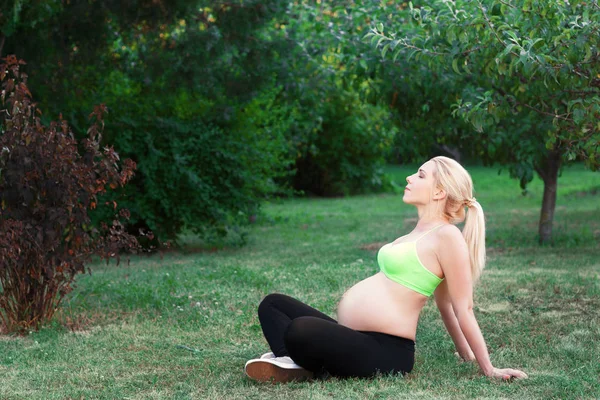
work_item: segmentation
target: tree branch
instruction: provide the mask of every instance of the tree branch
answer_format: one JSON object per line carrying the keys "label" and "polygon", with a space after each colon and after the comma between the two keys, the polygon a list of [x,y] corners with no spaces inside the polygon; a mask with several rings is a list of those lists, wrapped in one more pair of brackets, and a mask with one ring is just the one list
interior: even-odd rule
{"label": "tree branch", "polygon": [[576,94],[584,96],[591,95],[600,95],[600,91],[596,90],[562,90],[562,92],[567,93]]}
{"label": "tree branch", "polygon": [[573,122],[573,120],[569,118],[562,116],[565,115],[570,115],[568,114],[561,114],[563,115],[546,112],[538,109],[525,103],[515,102],[519,105],[520,105],[544,115],[550,116],[566,121]]}
{"label": "tree branch", "polygon": [[545,183],[546,180],[546,176],[542,168],[541,169],[538,165],[534,164],[533,167],[534,169],[542,179]]}
{"label": "tree branch", "polygon": [[540,114],[549,116],[570,122],[575,122],[570,118],[565,117],[565,115],[569,115],[569,113],[565,114],[560,114],[550,113],[536,108],[525,103],[520,102],[512,96],[508,95],[503,89],[493,85],[493,89],[497,91],[500,95],[508,101],[508,102],[513,104],[513,106],[523,106],[536,112]]}
{"label": "tree branch", "polygon": [[[478,6],[483,15],[484,18],[489,28],[492,32],[500,44],[505,48],[506,48],[506,44],[505,43],[493,27],[493,25],[487,15],[480,1],[479,0],[478,5]],[[517,57],[519,57],[519,55],[512,51],[510,53],[516,56]]]}
{"label": "tree branch", "polygon": [[[414,46],[415,45],[408,44],[406,38],[398,38],[400,39],[396,39],[397,43],[401,45],[402,47],[419,51],[425,54],[428,54],[436,56],[447,56],[450,54],[448,53],[441,53],[433,51],[427,49]],[[374,35],[385,38],[390,41],[391,41],[395,40],[391,38],[381,33],[380,33],[373,29],[372,31]]]}
{"label": "tree branch", "polygon": [[504,1],[500,0],[499,0],[500,2],[501,3],[511,8],[518,8],[513,5]]}

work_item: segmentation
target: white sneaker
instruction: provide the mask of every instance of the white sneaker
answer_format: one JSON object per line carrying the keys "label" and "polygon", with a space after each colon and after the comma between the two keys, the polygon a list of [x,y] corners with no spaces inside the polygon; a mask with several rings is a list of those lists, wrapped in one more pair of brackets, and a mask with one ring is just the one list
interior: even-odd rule
{"label": "white sneaker", "polygon": [[262,358],[249,360],[245,365],[245,372],[248,377],[261,382],[281,382],[300,381],[312,378],[313,373],[296,364],[289,356],[284,357]]}
{"label": "white sneaker", "polygon": [[259,358],[262,359],[269,359],[276,358],[276,357],[273,352],[269,352],[264,354]]}

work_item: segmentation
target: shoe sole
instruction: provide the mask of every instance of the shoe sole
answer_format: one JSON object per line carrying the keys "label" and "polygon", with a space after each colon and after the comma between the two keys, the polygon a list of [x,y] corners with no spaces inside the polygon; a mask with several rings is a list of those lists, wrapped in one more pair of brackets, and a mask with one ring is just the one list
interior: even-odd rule
{"label": "shoe sole", "polygon": [[246,366],[245,371],[247,376],[260,382],[265,382],[282,383],[296,381],[304,381],[313,378],[313,373],[304,369],[285,369],[271,363],[263,362],[254,362]]}

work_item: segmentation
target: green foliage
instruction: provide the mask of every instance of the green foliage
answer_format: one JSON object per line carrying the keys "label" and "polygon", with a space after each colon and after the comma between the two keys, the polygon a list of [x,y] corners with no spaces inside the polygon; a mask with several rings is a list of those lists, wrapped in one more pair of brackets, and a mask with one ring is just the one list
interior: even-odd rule
{"label": "green foliage", "polygon": [[468,137],[479,142],[480,155],[491,162],[527,165],[526,169],[514,167],[513,171],[522,171],[519,177],[531,180],[531,170],[541,166],[548,150],[559,151],[565,163],[580,158],[592,169],[600,167],[600,125],[597,121],[600,116],[600,8],[597,1],[548,2],[544,1],[522,0],[509,2],[499,1],[459,1],[451,3],[443,1],[430,2],[419,7],[411,5],[412,24],[398,28],[398,34],[387,34],[377,27],[368,34],[372,43],[395,59],[399,57],[413,58],[435,71],[452,71],[454,78],[464,83],[463,89],[457,92],[454,114],[471,123],[477,130]]}
{"label": "green foliage", "polygon": [[38,0],[34,2],[37,4],[27,4],[32,2],[25,0],[0,0],[0,36],[10,37],[24,27],[29,28],[35,28],[46,21],[51,18],[56,14],[60,13],[63,7],[62,2],[57,0]]}
{"label": "green foliage", "polygon": [[[214,123],[206,123],[201,118],[185,119],[147,116],[143,118],[131,119],[132,110],[116,111],[115,121],[106,128],[119,133],[114,139],[122,154],[132,157],[138,163],[138,172],[124,193],[127,199],[123,204],[131,210],[132,229],[143,228],[158,232],[160,237],[175,239],[184,228],[206,238],[223,236],[229,233],[237,234],[238,240],[244,241],[243,232],[237,228],[247,224],[258,209],[260,200],[285,189],[273,181],[285,175],[289,165],[286,136],[287,127],[290,123],[284,110],[272,106],[279,89],[275,88],[261,94],[245,105],[237,118],[233,119],[231,125],[219,126]],[[182,106],[178,112],[183,116],[191,113]],[[97,214],[96,221],[104,220],[105,215]],[[178,96],[184,98],[190,95],[182,91]]]}
{"label": "green foliage", "polygon": [[[184,228],[203,236],[222,236],[233,229],[243,241],[243,234],[238,228],[247,223],[266,196],[287,190],[282,184],[290,163],[285,134],[294,117],[289,107],[276,105],[275,100],[281,91],[272,77],[278,68],[271,63],[275,50],[284,48],[283,35],[264,27],[276,16],[284,12],[287,6],[278,2],[248,1],[238,4],[207,1],[158,3],[153,1],[133,0],[125,2],[113,1],[83,5],[76,2],[64,3],[56,15],[50,15],[36,34],[45,35],[43,51],[39,52],[40,44],[18,39],[32,33],[30,24],[24,24],[8,38],[6,48],[31,55],[33,65],[39,65],[32,77],[32,87],[51,117],[69,108],[65,115],[72,123],[76,136],[85,134],[85,109],[96,102],[106,103],[111,114],[102,141],[112,143],[120,153],[137,161],[139,168],[130,188],[121,193],[127,197],[123,203],[131,208],[132,217],[128,230],[151,229],[160,240],[174,239]],[[96,224],[107,219],[108,213],[99,211],[94,217]],[[26,3],[23,13],[32,13],[33,4]]]}
{"label": "green foliage", "polygon": [[297,44],[288,55],[282,55],[283,61],[289,63],[285,76],[278,77],[286,88],[282,100],[297,106],[299,118],[290,132],[296,172],[293,181],[294,188],[313,194],[331,196],[389,189],[389,183],[383,174],[382,163],[389,154],[397,131],[392,111],[382,95],[382,82],[379,77],[377,57],[369,54],[369,46],[361,41],[362,29],[367,29],[369,22],[369,9],[358,7],[355,1],[324,1],[318,4],[310,1],[302,1],[290,7],[287,17],[279,26],[290,40]]}
{"label": "green foliage", "polygon": [[295,144],[298,154],[296,165],[297,170],[294,179],[294,188],[319,195],[334,196],[353,194],[389,188],[389,182],[384,179],[382,169],[385,158],[391,146],[396,130],[391,120],[390,112],[382,107],[361,102],[358,93],[341,89],[326,93],[326,97],[318,98],[316,104],[308,106],[314,107],[317,121],[312,131],[300,132],[300,137]]}
{"label": "green foliage", "polygon": [[[473,131],[472,127],[460,119],[452,117],[450,105],[456,101],[456,93],[461,87],[461,81],[441,69],[433,70],[425,66],[387,57],[383,60],[373,52],[370,44],[362,39],[371,26],[378,25],[401,29],[410,22],[411,18],[407,3],[397,3],[393,4],[359,0],[331,1],[324,0],[318,4],[310,1],[302,1],[291,9],[290,21],[286,21],[286,32],[300,43],[302,51],[295,57],[293,71],[308,69],[311,73],[324,78],[330,88],[318,91],[339,90],[332,82],[338,82],[346,90],[359,94],[361,101],[389,109],[391,121],[395,126],[396,134],[390,149],[385,151],[387,158],[396,162],[416,162],[449,149],[459,148],[466,153],[470,151],[469,147],[462,148],[460,140],[466,131]],[[295,78],[303,90],[301,97],[305,98],[315,84],[303,77]],[[389,55],[389,47],[384,51]]]}

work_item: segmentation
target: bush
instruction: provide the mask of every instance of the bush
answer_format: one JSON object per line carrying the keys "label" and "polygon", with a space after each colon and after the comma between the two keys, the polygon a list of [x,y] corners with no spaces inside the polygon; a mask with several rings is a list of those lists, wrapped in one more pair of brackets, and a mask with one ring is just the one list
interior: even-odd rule
{"label": "bush", "polygon": [[[161,116],[161,111],[137,98],[130,98],[128,105],[121,99],[115,122],[110,124],[110,130],[118,133],[113,140],[120,153],[135,160],[139,172],[129,185],[120,191],[126,199],[121,203],[131,211],[130,228],[145,227],[163,240],[177,241],[177,235],[187,230],[211,242],[230,234],[231,240],[240,244],[245,242],[244,227],[258,211],[261,202],[267,197],[286,190],[276,180],[287,174],[291,165],[286,137],[293,116],[290,108],[275,106],[275,100],[281,89],[271,86],[255,95],[249,102],[231,105],[232,116],[227,122],[210,114],[211,107],[201,110],[202,101],[183,90],[175,96],[186,101],[173,101],[179,106],[168,116]],[[109,216],[99,212],[93,216],[97,224]],[[110,202],[117,193],[107,194],[105,200]],[[130,115],[137,115],[136,121],[131,119]]]}
{"label": "bush", "polygon": [[100,206],[98,198],[109,187],[113,189],[126,184],[134,174],[135,162],[125,159],[119,171],[119,157],[110,146],[100,151],[100,145],[105,107],[99,105],[90,116],[93,120],[86,139],[78,144],[65,121],[52,122],[48,128],[40,123],[38,110],[26,85],[27,76],[18,69],[25,63],[10,55],[0,63],[0,79],[2,90],[0,114],[0,267],[0,318],[9,331],[24,331],[37,328],[52,317],[64,296],[69,292],[76,275],[85,272],[85,265],[94,254],[106,259],[117,256],[122,249],[137,250],[137,239],[125,232],[118,217],[129,217],[126,209],[117,210],[117,202],[107,205],[115,218],[111,225],[103,224],[100,229],[92,228],[88,211]]}
{"label": "bush", "polygon": [[298,155],[293,188],[322,196],[337,196],[384,190],[390,188],[382,169],[396,133],[389,111],[382,107],[361,101],[359,94],[352,91],[336,88],[320,98],[312,107],[317,115],[313,128],[308,123],[309,130],[299,133],[296,145]]}

